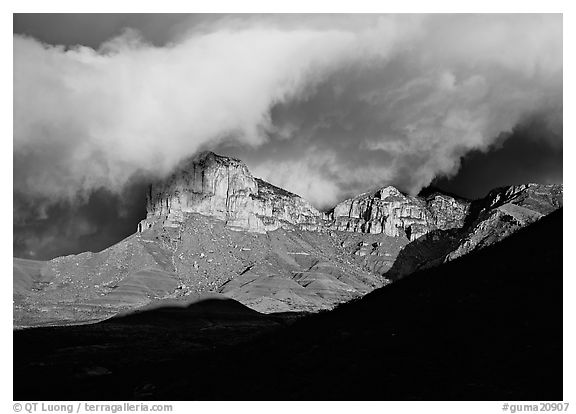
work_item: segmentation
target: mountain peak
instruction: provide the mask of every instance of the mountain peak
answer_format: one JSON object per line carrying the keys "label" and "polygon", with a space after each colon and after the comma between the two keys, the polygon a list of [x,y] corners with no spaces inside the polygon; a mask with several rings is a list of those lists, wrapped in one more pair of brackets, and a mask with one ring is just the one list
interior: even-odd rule
{"label": "mountain peak", "polygon": [[561,206],[562,186],[552,185],[527,184],[496,189],[473,205],[468,201],[446,193],[428,190],[415,197],[405,194],[393,185],[386,185],[341,202],[329,214],[322,214],[299,196],[254,177],[241,160],[216,154],[210,151],[203,151],[184,161],[168,179],[152,185],[148,195],[147,218],[139,224],[139,232],[157,225],[164,227],[180,227],[189,213],[196,213],[224,220],[227,226],[234,229],[263,233],[275,230],[281,227],[323,231],[335,230],[377,234],[383,233],[392,237],[405,236],[411,241],[435,230],[445,230],[463,227],[472,210],[476,214],[485,209],[494,209],[500,205],[511,204],[528,207],[535,211],[548,212]]}
{"label": "mountain peak", "polygon": [[237,159],[216,154],[210,151],[203,151],[188,159],[167,179],[151,186],[148,196],[148,217],[139,224],[139,232],[159,224],[163,227],[180,227],[189,213],[196,213],[221,219],[231,228],[263,233],[283,227],[297,227],[304,230],[317,230],[321,231],[336,230],[376,234],[383,233],[392,237],[406,236],[409,240],[413,240],[433,230],[460,227],[468,210],[468,204],[449,197],[441,200],[428,200],[407,195],[392,185],[386,185],[375,191],[362,194],[338,204],[330,214],[322,214],[299,196],[254,177],[243,162]]}
{"label": "mountain peak", "polygon": [[446,196],[439,199],[434,198],[429,200],[423,198],[406,195],[392,185],[386,185],[375,191],[364,193],[356,197],[345,200],[334,208],[333,214],[334,224],[331,226],[338,230],[378,234],[382,233],[391,237],[405,237],[412,241],[434,230],[444,230],[463,227],[470,203]]}
{"label": "mountain peak", "polygon": [[228,227],[262,233],[279,228],[285,223],[298,224],[313,223],[321,214],[308,203],[296,195],[280,189],[254,177],[243,162],[237,159],[216,154],[210,151],[203,151],[184,161],[169,178],[151,185],[147,199],[147,217],[138,226],[139,232],[158,225],[178,228],[186,219],[187,214],[196,213],[217,218],[225,221]]}

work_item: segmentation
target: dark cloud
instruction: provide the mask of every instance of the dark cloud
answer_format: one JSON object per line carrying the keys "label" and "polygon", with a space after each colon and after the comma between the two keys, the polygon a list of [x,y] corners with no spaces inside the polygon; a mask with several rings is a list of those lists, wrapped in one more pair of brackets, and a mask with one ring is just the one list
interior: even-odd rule
{"label": "dark cloud", "polygon": [[138,222],[146,216],[145,182],[134,182],[127,185],[125,189],[119,193],[113,193],[103,188],[91,192],[87,199],[75,204],[67,200],[62,200],[56,203],[41,199],[35,199],[26,194],[17,191],[13,193],[14,207],[14,224],[13,255],[17,257],[44,260],[59,256],[90,251],[95,252],[100,251],[134,233]]}
{"label": "dark cloud", "polygon": [[502,186],[522,184],[532,182],[546,184],[563,183],[563,153],[561,132],[550,128],[546,121],[538,117],[534,117],[525,123],[519,126],[510,134],[500,137],[499,143],[486,152],[472,151],[463,157],[461,167],[455,177],[436,179],[433,185],[443,190],[471,199],[476,199],[485,196],[491,189]]}
{"label": "dark cloud", "polygon": [[103,43],[107,41],[112,37],[120,35],[125,28],[129,27],[140,31],[147,40],[155,45],[161,46],[172,40],[181,24],[190,22],[195,16],[183,14],[127,14],[95,13],[91,14],[63,13],[37,14],[13,14],[13,31],[18,34],[30,36],[47,43],[71,46],[76,45],[83,45],[96,49]]}

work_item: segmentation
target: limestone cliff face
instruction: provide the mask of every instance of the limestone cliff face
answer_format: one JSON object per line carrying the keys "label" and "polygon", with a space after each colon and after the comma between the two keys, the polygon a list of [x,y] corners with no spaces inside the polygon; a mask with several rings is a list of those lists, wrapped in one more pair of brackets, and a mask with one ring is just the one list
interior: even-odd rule
{"label": "limestone cliff face", "polygon": [[322,214],[300,197],[276,187],[252,176],[245,164],[238,160],[217,155],[211,152],[204,152],[185,162],[168,178],[151,186],[147,195],[147,218],[140,223],[138,228],[140,232],[159,224],[164,227],[179,227],[184,220],[186,213],[196,213],[224,220],[229,228],[260,232],[272,231],[286,224],[314,226]]}
{"label": "limestone cliff face", "polygon": [[147,217],[138,226],[139,232],[159,224],[164,227],[178,227],[188,213],[197,213],[222,219],[231,228],[261,233],[284,227],[296,226],[302,230],[317,231],[336,230],[361,233],[384,234],[394,237],[406,237],[410,240],[414,240],[433,230],[462,227],[470,204],[442,194],[436,194],[426,198],[407,196],[391,186],[369,193],[365,193],[340,203],[328,214],[321,213],[300,197],[252,176],[245,165],[239,160],[220,156],[210,152],[204,152],[185,162],[167,179],[151,186],[148,195]]}
{"label": "limestone cliff face", "polygon": [[394,237],[406,237],[412,241],[433,230],[462,227],[470,204],[442,194],[437,194],[424,198],[408,196],[390,186],[343,201],[327,214],[321,213],[300,197],[252,176],[247,167],[241,161],[209,152],[204,152],[185,162],[167,179],[152,185],[147,196],[147,218],[137,226],[140,232],[157,225],[165,227],[179,227],[187,213],[197,213],[222,219],[230,228],[262,233],[284,227],[296,226],[302,230],[317,231],[335,230],[360,233],[383,234]]}
{"label": "limestone cliff face", "polygon": [[388,186],[375,192],[365,193],[351,199],[346,200],[335,207],[332,216],[333,222],[330,227],[336,230],[377,234],[382,233],[394,237],[405,236],[412,241],[433,230],[455,228],[462,227],[470,204],[442,194],[436,194],[426,198],[414,197],[403,194],[394,187]]}

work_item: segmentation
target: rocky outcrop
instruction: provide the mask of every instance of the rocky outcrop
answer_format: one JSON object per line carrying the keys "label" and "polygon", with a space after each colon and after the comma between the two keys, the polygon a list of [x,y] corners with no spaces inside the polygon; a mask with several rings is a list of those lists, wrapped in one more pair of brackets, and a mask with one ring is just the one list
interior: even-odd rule
{"label": "rocky outcrop", "polygon": [[526,208],[545,216],[563,206],[563,184],[541,184],[531,183],[526,184],[498,188],[491,191],[481,202],[484,210],[494,209],[504,205],[514,205]]}
{"label": "rocky outcrop", "polygon": [[173,174],[165,180],[151,185],[147,197],[147,218],[138,224],[139,233],[158,224],[164,227],[179,227],[184,220],[187,213],[196,213],[224,220],[229,228],[262,233],[288,225],[307,225],[314,227],[322,214],[300,197],[253,177],[244,163],[236,159],[217,155],[211,152],[204,152],[181,164]]}
{"label": "rocky outcrop", "polygon": [[261,233],[278,229],[296,226],[302,230],[317,231],[337,230],[341,231],[388,235],[394,237],[405,237],[412,241],[434,230],[462,227],[470,204],[443,194],[435,194],[425,198],[409,196],[390,186],[346,200],[339,204],[328,214],[321,213],[300,197],[252,176],[242,161],[205,152],[185,162],[168,179],[151,185],[147,199],[147,218],[138,225],[139,233],[158,224],[164,227],[179,227],[184,220],[187,213],[196,213],[221,219],[231,228]]}
{"label": "rocky outcrop", "polygon": [[518,230],[536,221],[546,215],[563,206],[563,184],[544,185],[531,183],[522,185],[504,187],[493,190],[483,199],[476,201],[472,207],[472,212],[469,218],[470,223],[458,247],[447,255],[446,260],[452,260],[476,250],[490,245],[502,240]]}
{"label": "rocky outcrop", "polygon": [[461,201],[449,196],[437,193],[426,198],[405,195],[392,186],[387,186],[374,192],[368,193],[346,200],[335,207],[331,216],[333,223],[329,226],[335,230],[359,232],[377,234],[383,233],[393,237],[406,236],[411,242],[432,231],[438,229],[442,230],[462,227],[469,208],[469,202]]}

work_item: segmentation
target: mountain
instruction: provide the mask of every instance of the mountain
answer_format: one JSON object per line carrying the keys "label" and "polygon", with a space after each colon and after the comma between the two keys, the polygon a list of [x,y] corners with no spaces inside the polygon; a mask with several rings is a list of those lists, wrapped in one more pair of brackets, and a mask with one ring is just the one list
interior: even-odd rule
{"label": "mountain", "polygon": [[493,190],[483,199],[478,201],[473,207],[474,213],[469,216],[470,223],[458,247],[447,256],[448,261],[466,254],[472,251],[492,244],[507,237],[519,229],[538,220],[562,206],[563,189],[561,185],[541,185],[532,183],[518,186],[503,187]]}
{"label": "mountain", "polygon": [[377,289],[358,300],[343,304],[331,311],[302,316],[290,314],[260,314],[230,299],[215,297],[192,301],[185,306],[168,305],[89,325],[16,330],[14,334],[14,400],[337,400],[441,400],[563,401],[563,345],[562,213],[559,209],[496,243],[435,267],[418,271],[386,287]]}
{"label": "mountain", "polygon": [[344,201],[335,206],[330,212],[323,214],[300,197],[252,176],[245,165],[239,160],[217,155],[211,152],[204,152],[184,162],[166,179],[152,185],[147,196],[147,217],[138,226],[138,231],[142,232],[157,226],[179,228],[191,212],[222,219],[229,228],[262,233],[282,228],[315,231],[333,230],[386,235],[393,237],[403,236],[412,241],[435,229],[461,228],[471,203],[449,196],[436,193],[424,198],[407,196],[392,186],[387,186]]}
{"label": "mountain", "polygon": [[139,223],[136,234],[100,252],[66,256],[43,262],[14,259],[14,324],[19,327],[94,322],[133,309],[170,300],[185,301],[209,292],[216,292],[238,301],[254,310],[267,313],[292,311],[309,312],[331,309],[338,304],[358,298],[418,270],[436,266],[497,242],[562,206],[562,185],[524,185],[493,190],[482,200],[468,201],[436,191],[419,197],[404,194],[392,186],[385,186],[341,202],[328,212],[320,212],[299,196],[252,176],[245,164],[235,159],[205,152],[186,160],[169,176],[152,184],[147,194],[147,217]]}
{"label": "mountain", "polygon": [[243,162],[232,158],[220,156],[210,152],[204,152],[191,159],[186,160],[168,179],[151,186],[147,198],[147,218],[140,223],[138,227],[140,232],[158,225],[165,227],[179,227],[185,220],[188,213],[197,213],[222,219],[228,227],[262,233],[278,229],[285,223],[303,225],[316,223],[322,214],[300,197],[253,177]]}

